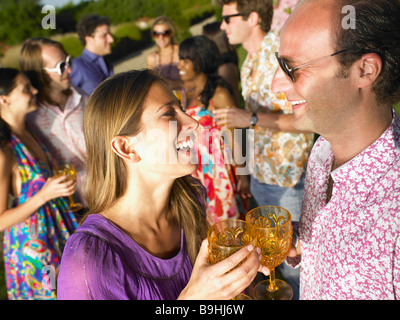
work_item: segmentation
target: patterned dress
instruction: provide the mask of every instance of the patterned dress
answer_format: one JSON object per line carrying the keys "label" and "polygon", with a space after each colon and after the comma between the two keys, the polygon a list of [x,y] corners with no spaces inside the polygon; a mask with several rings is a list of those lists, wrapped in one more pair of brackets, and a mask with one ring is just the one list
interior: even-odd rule
{"label": "patterned dress", "polygon": [[213,104],[211,100],[209,110],[202,106],[190,106],[185,112],[199,122],[198,157],[199,163],[197,171],[192,175],[201,181],[207,191],[207,201],[206,206],[207,216],[207,220],[211,225],[224,219],[233,218],[240,218],[240,214],[244,214],[243,204],[237,192],[236,184],[235,169],[228,157],[229,150],[224,144],[221,133],[221,128],[215,123],[212,111],[213,109]]}
{"label": "patterned dress", "polygon": [[[7,229],[4,234],[4,256],[6,276],[6,282],[9,299],[55,299],[55,271],[60,263],[62,251],[69,236],[77,227],[77,222],[66,201],[62,198],[57,198],[49,201],[24,221]],[[32,156],[26,147],[16,136],[12,135],[11,144],[18,163],[21,180],[21,195],[13,200],[12,208],[24,203],[41,189],[52,172],[49,172],[46,165]],[[48,159],[50,155],[46,152]]]}

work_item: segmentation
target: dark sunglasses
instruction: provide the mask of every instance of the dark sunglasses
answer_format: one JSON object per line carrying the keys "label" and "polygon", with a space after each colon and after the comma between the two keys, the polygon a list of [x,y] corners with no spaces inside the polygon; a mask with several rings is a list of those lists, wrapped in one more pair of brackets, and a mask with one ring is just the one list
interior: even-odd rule
{"label": "dark sunglasses", "polygon": [[347,50],[342,50],[329,55],[311,61],[294,68],[290,68],[286,62],[283,58],[279,57],[278,52],[275,52],[276,59],[278,60],[279,65],[286,75],[290,78],[293,83],[295,82],[295,78],[294,77],[293,72],[301,68],[326,59],[344,52],[349,50],[345,49]]}
{"label": "dark sunglasses", "polygon": [[231,17],[244,16],[248,15],[248,13],[236,13],[238,14],[226,15],[225,15],[221,17],[223,21],[227,24],[229,24],[230,23],[230,19]]}
{"label": "dark sunglasses", "polygon": [[61,61],[57,64],[55,68],[49,68],[45,67],[44,70],[46,70],[50,72],[56,72],[60,75],[62,75],[68,68],[72,66],[71,56],[69,54],[66,59],[67,60]]}
{"label": "dark sunglasses", "polygon": [[152,33],[154,37],[166,36],[170,36],[171,32],[170,30],[166,30],[162,32],[153,31]]}

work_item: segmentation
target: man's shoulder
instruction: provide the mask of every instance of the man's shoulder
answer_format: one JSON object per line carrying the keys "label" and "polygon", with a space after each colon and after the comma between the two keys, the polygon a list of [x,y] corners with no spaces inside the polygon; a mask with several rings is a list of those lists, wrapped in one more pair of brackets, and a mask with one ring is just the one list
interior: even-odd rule
{"label": "man's shoulder", "polygon": [[75,67],[79,66],[79,68],[86,68],[92,64],[92,62],[86,57],[82,55],[73,59],[73,65],[72,70]]}

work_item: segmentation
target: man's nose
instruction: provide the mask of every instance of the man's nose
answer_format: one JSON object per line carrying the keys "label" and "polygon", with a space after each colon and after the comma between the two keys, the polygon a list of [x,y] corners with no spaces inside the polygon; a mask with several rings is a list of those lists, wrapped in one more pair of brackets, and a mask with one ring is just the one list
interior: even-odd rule
{"label": "man's nose", "polygon": [[279,65],[276,71],[272,80],[271,89],[274,94],[282,93],[286,93],[287,92],[292,88],[293,84],[288,78],[283,71]]}

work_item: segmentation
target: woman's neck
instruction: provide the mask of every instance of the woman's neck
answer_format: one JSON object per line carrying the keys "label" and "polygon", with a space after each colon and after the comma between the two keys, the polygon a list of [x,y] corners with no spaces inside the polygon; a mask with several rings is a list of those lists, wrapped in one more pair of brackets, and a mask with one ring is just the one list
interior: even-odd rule
{"label": "woman's neck", "polygon": [[198,101],[200,101],[200,95],[203,91],[206,85],[208,79],[207,75],[203,73],[199,73],[197,77],[191,81],[191,83],[188,82],[189,94],[189,100],[190,98],[192,102],[191,105],[192,105]]}
{"label": "woman's neck", "polygon": [[124,196],[120,198],[112,208],[101,213],[105,217],[116,225],[126,234],[145,250],[154,256],[163,259],[167,259],[175,255],[179,251],[181,238],[180,240],[179,224],[170,208],[169,201],[172,185],[168,186],[167,184],[150,187],[145,185],[136,184],[128,188]]}
{"label": "woman's neck", "polygon": [[160,223],[173,220],[169,206],[169,199],[172,187],[172,184],[165,183],[165,184],[159,183],[151,185],[145,181],[139,182],[140,178],[134,182],[129,184],[127,190],[123,196],[117,200],[115,204],[109,209],[102,213],[107,218],[125,229],[128,234],[136,234],[138,230],[151,229],[155,231],[159,230]]}
{"label": "woman's neck", "polygon": [[170,43],[170,44],[164,47],[158,47],[158,49],[160,54],[172,54],[174,51],[174,44]]}
{"label": "woman's neck", "polygon": [[13,117],[10,116],[6,114],[4,114],[3,116],[2,114],[2,119],[8,124],[11,130],[11,132],[19,137],[26,135],[27,131],[25,125],[25,119],[26,115],[25,114],[17,115]]}

